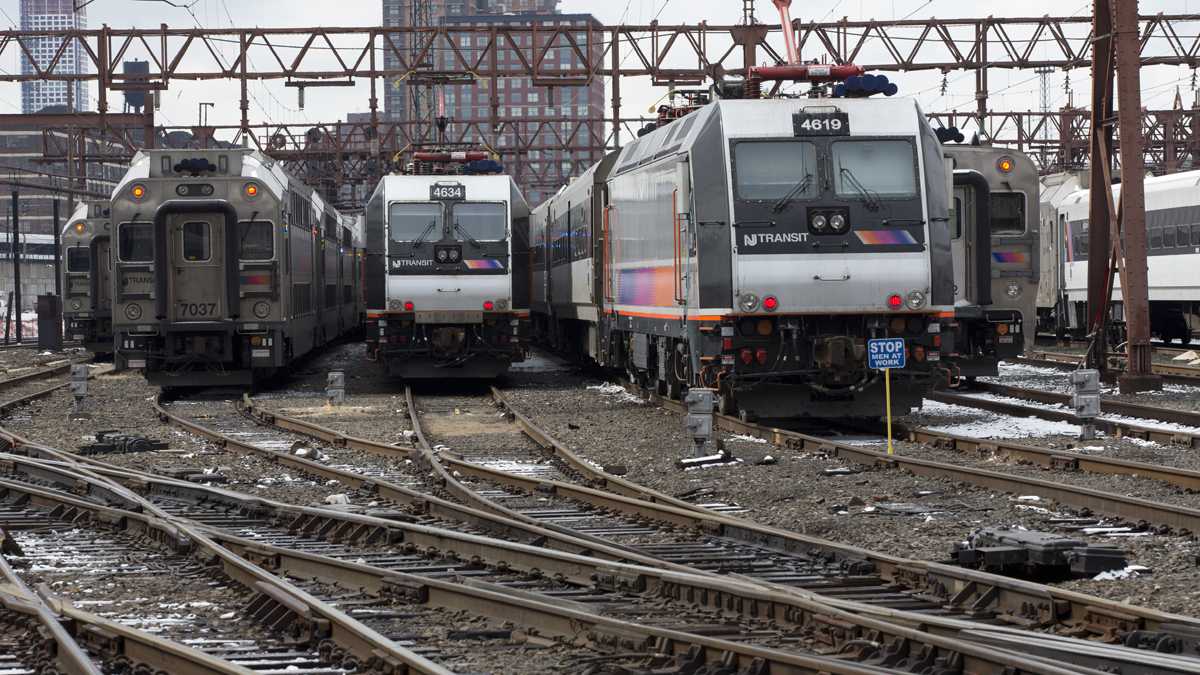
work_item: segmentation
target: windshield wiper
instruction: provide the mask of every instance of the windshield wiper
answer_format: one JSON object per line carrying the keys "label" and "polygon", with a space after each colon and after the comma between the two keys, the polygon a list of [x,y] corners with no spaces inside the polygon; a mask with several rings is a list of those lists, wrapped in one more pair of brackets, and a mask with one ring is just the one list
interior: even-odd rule
{"label": "windshield wiper", "polygon": [[848,168],[842,167],[839,170],[842,177],[861,195],[863,204],[871,211],[878,211],[880,207],[878,199],[870,193]]}
{"label": "windshield wiper", "polygon": [[461,234],[467,241],[477,248],[481,248],[481,244],[455,220],[453,226],[454,230]]}
{"label": "windshield wiper", "polygon": [[437,224],[436,221],[430,221],[425,230],[421,233],[417,239],[413,241],[412,247],[414,250],[420,247],[424,242],[426,237],[430,234]]}
{"label": "windshield wiper", "polygon": [[783,197],[772,206],[772,212],[779,213],[786,209],[789,203],[794,200],[797,196],[806,192],[813,180],[813,175],[808,173]]}

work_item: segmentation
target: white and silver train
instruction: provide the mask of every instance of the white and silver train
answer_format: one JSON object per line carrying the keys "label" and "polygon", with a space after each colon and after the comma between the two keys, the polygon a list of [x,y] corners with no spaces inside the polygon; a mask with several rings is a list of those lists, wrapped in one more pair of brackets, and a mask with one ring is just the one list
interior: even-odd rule
{"label": "white and silver train", "polygon": [[953,322],[953,271],[948,226],[951,183],[938,139],[913,100],[829,99],[725,100],[710,103],[643,136],[609,156],[533,211],[533,313],[539,334],[562,349],[627,372],[634,379],[676,397],[687,386],[716,388],[721,411],[752,417],[878,417],[884,406],[883,373],[868,368],[867,339],[903,337],[908,366],[892,373],[893,405],[905,413],[942,374],[943,324]]}
{"label": "white and silver train", "polygon": [[81,342],[88,351],[97,354],[111,354],[113,350],[112,305],[112,264],[110,252],[112,241],[112,226],[109,203],[105,201],[88,201],[79,204],[61,232],[63,315],[67,335]]}
{"label": "white and silver train", "polygon": [[[1145,185],[1148,250],[1147,254],[1151,328],[1152,335],[1166,342],[1177,340],[1186,345],[1191,341],[1192,330],[1200,316],[1200,225],[1200,170],[1146,178]],[[1082,335],[1087,326],[1087,296],[1089,216],[1089,190],[1077,190],[1062,200],[1057,209],[1057,224],[1062,242],[1062,301],[1065,307],[1065,327],[1076,335]],[[1121,286],[1118,274],[1113,289],[1113,320],[1123,321]],[[1112,186],[1114,201],[1119,201],[1121,185]]]}
{"label": "white and silver train", "polygon": [[506,175],[390,175],[382,179],[366,205],[366,291],[367,311],[366,335],[369,356],[384,365],[389,374],[410,379],[493,378],[506,372],[512,363],[524,360],[529,314],[529,207],[515,182]]}

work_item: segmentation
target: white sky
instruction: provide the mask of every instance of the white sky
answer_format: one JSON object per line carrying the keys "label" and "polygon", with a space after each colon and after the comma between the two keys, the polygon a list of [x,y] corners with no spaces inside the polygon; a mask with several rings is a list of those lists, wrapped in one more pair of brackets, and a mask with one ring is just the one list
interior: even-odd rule
{"label": "white sky", "polygon": [[[927,18],[931,16],[950,18],[984,15],[1004,16],[1089,15],[1091,1],[1008,0],[1002,3],[955,0],[814,0],[795,3],[793,17],[804,20]],[[379,25],[381,18],[380,0],[196,0],[191,12],[206,27],[256,26],[352,26]],[[561,0],[563,12],[591,12],[603,23],[646,23],[656,17],[663,24],[688,23],[732,24],[740,20],[742,0]],[[298,110],[296,92],[277,81],[251,83],[251,122],[327,122],[345,118],[346,113],[367,111],[368,88],[364,82],[353,88],[309,89],[306,109]],[[214,123],[238,123],[237,85],[219,82],[174,82],[163,98],[158,123],[188,125],[196,123],[198,103],[205,101],[218,103],[209,118]],[[96,0],[87,7],[89,27],[156,27],[163,22],[180,28],[196,25],[187,11],[164,3],[132,0]],[[901,95],[917,96],[926,112],[974,109],[974,78],[971,72],[957,71],[946,75],[947,92],[941,93],[942,76],[937,73],[888,74],[900,85]],[[1038,77],[1032,72],[993,70],[990,77],[992,110],[1031,110],[1041,105]],[[1170,107],[1178,85],[1187,104],[1193,99],[1192,71],[1185,68],[1156,67],[1143,69],[1143,104],[1150,108]],[[625,117],[643,114],[666,92],[644,81],[622,81]],[[1200,0],[1141,0],[1142,14],[1200,12]],[[0,112],[19,112],[19,87],[0,83]],[[1085,104],[1088,98],[1088,71],[1070,72],[1075,104]],[[1067,103],[1062,72],[1049,77],[1052,109]],[[0,0],[0,26],[7,28],[18,19],[18,0]],[[765,23],[778,21],[770,0],[758,0],[758,19]],[[0,60],[0,69],[15,73],[19,68],[16,49],[8,49]],[[1200,22],[1187,27],[1185,42],[1190,42],[1200,30]],[[120,95],[111,95],[110,107],[120,110]],[[235,51],[232,44],[223,57],[230,62]],[[90,92],[93,108],[96,90],[93,82]],[[178,5],[192,0],[175,0]]]}

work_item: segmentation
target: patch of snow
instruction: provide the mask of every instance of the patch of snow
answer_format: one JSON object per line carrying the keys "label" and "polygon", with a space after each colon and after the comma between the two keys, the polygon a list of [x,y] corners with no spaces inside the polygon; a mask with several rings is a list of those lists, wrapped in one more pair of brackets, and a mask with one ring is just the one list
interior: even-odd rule
{"label": "patch of snow", "polygon": [[968,417],[975,418],[968,421],[928,426],[931,430],[954,435],[976,438],[1024,438],[1059,435],[1078,436],[1080,429],[1078,425],[1062,422],[1053,422],[1031,417],[1020,417],[1004,416],[972,408],[926,400],[923,405],[924,411],[929,415]]}
{"label": "patch of snow", "polygon": [[1135,578],[1142,575],[1142,573],[1150,571],[1150,568],[1138,565],[1131,565],[1119,570],[1112,570],[1100,573],[1093,577],[1093,580],[1100,581],[1108,581]]}
{"label": "patch of snow", "polygon": [[643,405],[648,402],[628,391],[622,385],[614,383],[606,383],[599,385],[590,385],[586,387],[588,390],[595,391],[604,396],[617,398],[619,402],[631,403],[639,405]]}
{"label": "patch of snow", "polygon": [[731,436],[731,440],[734,440],[759,444],[766,444],[768,441],[759,437],[741,434],[736,434]]}
{"label": "patch of snow", "polygon": [[1040,496],[1034,495],[1025,495],[1021,496],[1018,496],[1017,500],[1024,502],[1037,502],[1041,500]]}

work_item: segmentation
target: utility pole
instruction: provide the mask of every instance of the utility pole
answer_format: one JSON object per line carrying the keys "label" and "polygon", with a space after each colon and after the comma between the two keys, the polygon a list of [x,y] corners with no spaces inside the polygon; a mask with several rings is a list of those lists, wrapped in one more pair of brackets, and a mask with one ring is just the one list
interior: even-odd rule
{"label": "utility pole", "polygon": [[[1038,67],[1034,72],[1040,77],[1040,109],[1045,117],[1050,111],[1050,97],[1049,76],[1055,72],[1055,69],[1050,67]],[[1043,140],[1048,139],[1049,135],[1049,124],[1043,125],[1042,134]]]}
{"label": "utility pole", "polygon": [[1112,219],[1109,207],[1111,196],[1111,163],[1113,102],[1112,98],[1113,82],[1112,12],[1110,0],[1095,0],[1093,19],[1092,100],[1091,113],[1089,217],[1088,246],[1088,284],[1087,329],[1091,340],[1086,361],[1087,368],[1097,370],[1104,378],[1107,362],[1107,328],[1111,249],[1110,228]]}
{"label": "utility pole", "polygon": [[22,341],[22,302],[20,242],[19,209],[19,190],[13,189],[11,195],[11,202],[12,212],[10,248],[12,253],[14,281],[14,301],[15,305],[13,313],[16,320],[16,341],[19,345]]}
{"label": "utility pole", "polygon": [[1127,372],[1119,378],[1121,394],[1162,389],[1161,377],[1152,374],[1148,288],[1147,245],[1144,181],[1142,112],[1140,94],[1140,42],[1137,0],[1118,0],[1115,4],[1114,28],[1121,145],[1120,149],[1122,173],[1121,209],[1125,259],[1123,267],[1122,292],[1128,335],[1127,351],[1128,359]]}
{"label": "utility pole", "polygon": [[52,210],[53,218],[52,222],[53,234],[53,244],[54,258],[53,262],[55,290],[55,295],[62,298],[62,285],[61,264],[62,254],[61,247],[60,214],[60,196],[55,192],[52,202]]}

